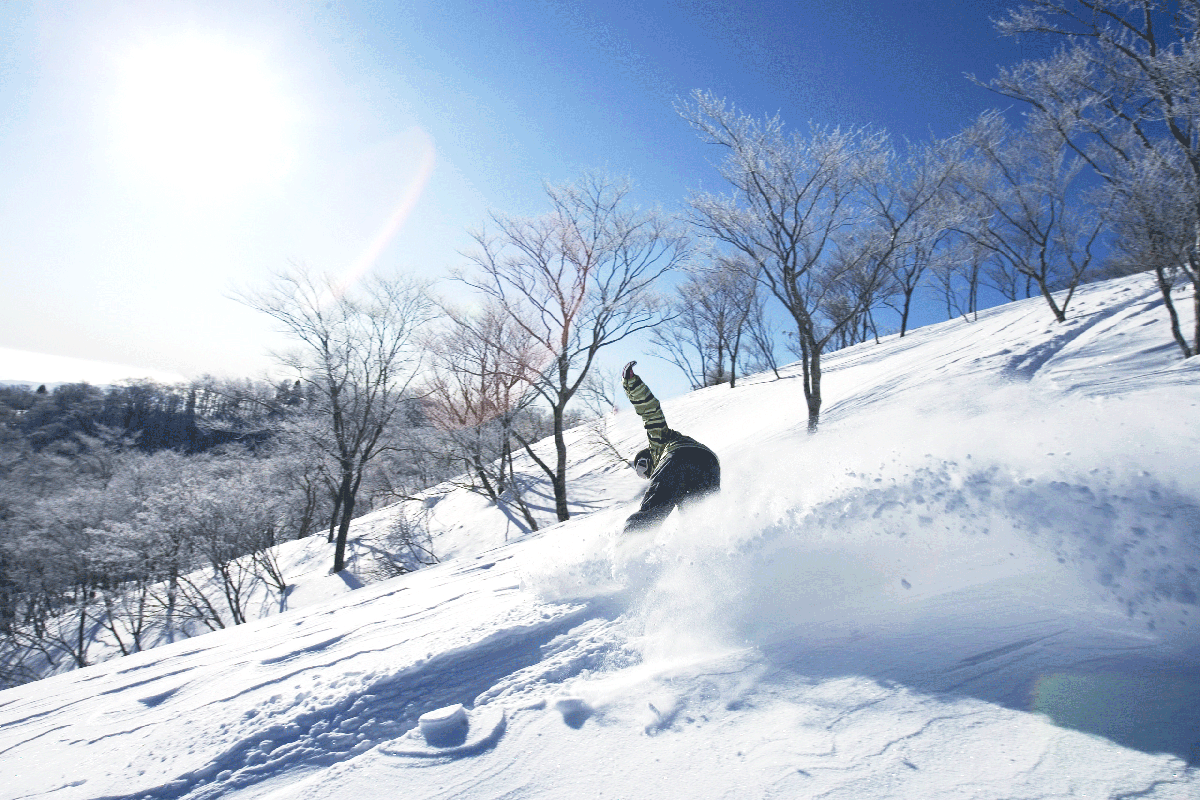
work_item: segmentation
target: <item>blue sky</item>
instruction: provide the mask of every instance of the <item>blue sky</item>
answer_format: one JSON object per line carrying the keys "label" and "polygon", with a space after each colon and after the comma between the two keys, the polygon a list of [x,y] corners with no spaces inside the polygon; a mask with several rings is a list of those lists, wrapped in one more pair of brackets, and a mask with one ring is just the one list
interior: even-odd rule
{"label": "blue sky", "polygon": [[[780,113],[787,124],[876,125],[910,138],[951,134],[1000,99],[966,81],[965,71],[985,76],[1022,56],[1021,43],[997,38],[988,22],[1008,4],[959,0],[723,3],[697,2],[320,2],[18,2],[0,3],[0,347],[123,364],[160,374],[254,376],[269,368],[268,349],[282,345],[265,319],[228,298],[233,288],[256,285],[294,261],[337,273],[363,268],[445,275],[489,210],[518,214],[542,212],[542,181],[562,182],[595,167],[634,178],[640,202],[676,211],[696,187],[720,188],[706,149],[671,107],[694,88],[711,89],[753,113]],[[7,375],[0,359],[0,377],[67,381],[71,377]]]}

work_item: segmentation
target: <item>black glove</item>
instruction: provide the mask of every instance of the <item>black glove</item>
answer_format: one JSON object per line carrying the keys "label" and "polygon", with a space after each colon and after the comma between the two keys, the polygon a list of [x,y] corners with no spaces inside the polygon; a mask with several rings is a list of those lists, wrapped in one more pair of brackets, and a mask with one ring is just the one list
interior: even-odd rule
{"label": "black glove", "polygon": [[635,374],[633,370],[634,365],[638,362],[634,361],[630,361],[625,366],[622,372],[622,376],[623,380],[627,381],[632,378]]}

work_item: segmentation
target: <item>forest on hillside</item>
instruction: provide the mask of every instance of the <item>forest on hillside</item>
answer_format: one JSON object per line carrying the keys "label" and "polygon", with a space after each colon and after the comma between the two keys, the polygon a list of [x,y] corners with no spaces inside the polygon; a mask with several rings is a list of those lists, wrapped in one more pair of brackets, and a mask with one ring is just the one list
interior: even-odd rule
{"label": "forest on hillside", "polygon": [[[266,584],[282,605],[289,585],[275,558],[279,544],[314,534],[333,538],[339,510],[338,484],[326,452],[319,405],[296,383],[204,380],[174,387],[141,381],[108,387],[69,383],[53,389],[0,386],[0,685],[14,685],[63,668],[86,666],[99,629],[125,654],[175,639],[246,622],[255,616],[247,606],[253,588]],[[379,435],[379,452],[357,488],[358,515],[405,498],[422,488],[449,481],[449,486],[466,485],[501,502],[524,503],[511,472],[512,452],[505,452],[493,426],[476,426],[468,439],[438,424],[429,399],[407,394]],[[396,551],[379,556],[376,577],[400,574],[437,560],[428,536],[415,524],[392,537]],[[508,421],[533,441],[545,435],[546,416],[532,409]]]}

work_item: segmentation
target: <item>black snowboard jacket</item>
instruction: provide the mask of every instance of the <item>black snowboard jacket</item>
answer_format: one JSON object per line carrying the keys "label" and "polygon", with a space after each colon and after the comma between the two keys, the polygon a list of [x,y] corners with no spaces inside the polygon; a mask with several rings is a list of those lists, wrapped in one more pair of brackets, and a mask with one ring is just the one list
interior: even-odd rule
{"label": "black snowboard jacket", "polygon": [[719,459],[713,451],[698,441],[668,427],[659,402],[638,375],[632,374],[622,382],[625,393],[642,420],[649,440],[650,459],[649,484],[639,510],[628,519],[625,526],[626,532],[658,523],[669,514],[674,507],[691,498],[702,496],[720,490],[720,470]]}

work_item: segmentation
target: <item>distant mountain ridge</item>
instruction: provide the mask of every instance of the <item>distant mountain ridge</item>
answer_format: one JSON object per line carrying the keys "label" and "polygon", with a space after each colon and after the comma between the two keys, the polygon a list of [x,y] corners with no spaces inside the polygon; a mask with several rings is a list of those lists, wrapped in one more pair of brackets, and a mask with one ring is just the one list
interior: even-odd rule
{"label": "distant mountain ridge", "polygon": [[33,352],[12,348],[0,347],[0,374],[11,376],[0,380],[0,385],[25,385],[33,388],[45,384],[48,390],[60,385],[75,383],[87,383],[98,386],[111,386],[130,379],[146,379],[165,384],[173,384],[187,381],[186,377],[170,371],[133,366],[115,363]]}

